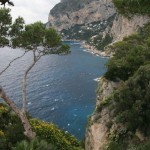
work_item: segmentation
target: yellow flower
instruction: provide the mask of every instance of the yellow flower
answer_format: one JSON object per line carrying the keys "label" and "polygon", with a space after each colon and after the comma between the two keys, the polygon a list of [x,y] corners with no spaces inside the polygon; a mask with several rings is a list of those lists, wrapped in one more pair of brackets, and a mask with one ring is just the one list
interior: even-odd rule
{"label": "yellow flower", "polygon": [[0,137],[4,137],[5,136],[4,132],[0,130]]}

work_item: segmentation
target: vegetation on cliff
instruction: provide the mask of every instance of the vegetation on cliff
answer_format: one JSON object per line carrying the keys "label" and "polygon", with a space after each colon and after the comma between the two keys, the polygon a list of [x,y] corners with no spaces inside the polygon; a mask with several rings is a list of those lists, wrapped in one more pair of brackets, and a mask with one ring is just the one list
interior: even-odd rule
{"label": "vegetation on cliff", "polygon": [[150,52],[150,22],[142,28],[140,28],[138,32],[133,34],[130,36],[124,38],[123,41],[118,42],[110,46],[110,47],[115,53],[114,57],[110,59],[107,65],[108,69],[104,77],[112,81],[119,81],[123,80],[124,81],[117,90],[114,91],[109,98],[103,100],[97,108],[97,112],[100,113],[104,108],[109,110],[110,114],[110,118],[109,125],[107,125],[109,131],[107,144],[106,144],[104,149],[111,150],[128,150],[126,149],[146,150],[150,149],[150,116],[149,118],[150,110]]}
{"label": "vegetation on cliff", "polygon": [[113,58],[108,61],[107,67],[108,69],[105,75],[106,78],[112,80],[126,80],[134,74],[141,65],[144,65],[150,63],[150,23],[149,23],[143,28],[139,29],[139,32],[131,35],[132,36],[125,37],[124,40],[116,43],[111,46],[110,45],[111,50],[115,52],[115,54]]}
{"label": "vegetation on cliff", "polygon": [[[112,143],[115,143],[115,145],[121,147],[120,150],[125,150],[130,148],[139,149],[140,146],[144,147],[150,140],[150,115],[149,117],[150,109],[150,77],[150,64],[149,64],[141,66],[137,71],[136,71],[134,75],[127,80],[124,84],[122,84],[120,88],[116,91],[107,100],[107,104],[106,102],[104,106],[103,104],[103,108],[106,107],[110,110],[111,116],[111,120],[109,123],[109,131],[110,129],[109,138],[109,149],[113,149],[111,146]],[[142,148],[142,150],[147,150],[143,148]]]}
{"label": "vegetation on cliff", "polygon": [[134,14],[146,14],[150,15],[150,4],[149,0],[113,0],[113,1],[119,12],[119,13],[123,14],[127,16],[130,16]]}
{"label": "vegetation on cliff", "polygon": [[[150,22],[143,26],[145,27],[140,28],[137,32],[108,47],[115,53],[114,57],[109,60],[107,64],[108,69],[104,76],[110,81],[114,81],[116,82],[121,81],[125,81],[120,84],[119,88],[115,89],[112,94],[108,97],[103,99],[97,107],[95,114],[102,114],[103,110],[109,110],[109,121],[105,125],[108,129],[108,134],[107,141],[103,149],[112,150],[150,150],[150,116],[149,118],[150,110],[150,49]],[[150,4],[148,0],[113,0],[119,12],[120,13],[126,16],[131,16],[135,14],[150,14]],[[102,90],[98,90],[99,96]]]}

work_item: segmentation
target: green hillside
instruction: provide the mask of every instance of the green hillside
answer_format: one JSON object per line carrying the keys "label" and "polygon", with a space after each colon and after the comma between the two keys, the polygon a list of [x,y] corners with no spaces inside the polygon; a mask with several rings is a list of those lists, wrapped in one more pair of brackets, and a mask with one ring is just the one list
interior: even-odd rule
{"label": "green hillside", "polygon": [[120,13],[126,15],[126,16],[130,16],[134,14],[146,14],[150,15],[150,1],[148,0],[113,0],[113,1],[119,12]]}
{"label": "green hillside", "polygon": [[[108,126],[109,130],[109,135],[107,143],[104,149],[111,150],[150,150],[150,116],[149,118],[150,110],[150,22],[141,28],[137,32],[112,45],[109,47],[115,54],[113,58],[111,58],[107,64],[107,71],[104,76],[108,80],[117,82],[120,81],[124,81],[118,89],[111,94],[111,96],[100,103],[100,104],[97,108],[96,112],[100,114],[103,109],[109,109],[111,118]],[[124,1],[118,0],[113,0],[120,13],[127,15],[131,15],[136,13],[141,14],[150,14],[150,2],[147,0],[129,0]]]}

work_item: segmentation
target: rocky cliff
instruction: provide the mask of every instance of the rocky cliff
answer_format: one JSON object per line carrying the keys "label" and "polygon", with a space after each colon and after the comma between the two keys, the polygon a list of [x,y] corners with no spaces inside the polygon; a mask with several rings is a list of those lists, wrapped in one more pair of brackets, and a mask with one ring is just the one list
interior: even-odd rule
{"label": "rocky cliff", "polygon": [[[104,77],[100,80],[98,88],[97,97],[96,107],[94,112],[89,119],[87,128],[86,132],[85,149],[88,150],[125,150],[138,149],[145,150],[144,145],[150,149],[149,140],[150,142],[150,135],[148,131],[150,123],[146,117],[149,103],[149,97],[144,93],[149,92],[147,86],[149,86],[148,82],[145,82],[149,76],[145,75],[150,67],[146,65],[150,58],[148,57],[150,48],[147,42],[150,36],[150,19],[146,16],[139,16],[139,19],[135,15],[132,19],[134,20],[128,20],[127,19],[122,16],[119,16],[121,29],[120,27],[115,34],[122,35],[120,36],[116,37],[114,41],[123,40],[112,45],[108,47],[112,51],[117,53],[109,62],[107,66],[107,71],[105,75],[106,79]],[[123,36],[129,35],[129,34],[134,32],[140,27],[138,26],[143,26],[136,34],[133,34],[127,37],[122,40]],[[109,80],[118,81],[119,78],[126,82],[114,82]],[[135,69],[131,75],[131,68]],[[147,23],[144,27],[142,24]],[[142,23],[142,18],[145,18]],[[135,66],[139,64],[137,68]],[[123,29],[126,31],[124,33]],[[123,20],[127,20],[126,22]],[[107,75],[111,75],[108,77]],[[113,79],[112,77],[116,77]],[[139,51],[140,53],[136,52]]]}
{"label": "rocky cliff", "polygon": [[121,15],[116,15],[116,17],[113,23],[112,30],[111,28],[111,33],[113,37],[113,41],[115,42],[116,41],[120,41],[124,38],[123,37],[130,35],[130,34],[135,32],[140,28],[138,27],[142,27],[142,26],[150,21],[150,17],[147,15],[135,15],[131,17],[133,18],[128,18]]}
{"label": "rocky cliff", "polygon": [[116,11],[112,2],[112,0],[63,0],[58,4],[50,11],[49,18],[49,24],[54,27],[59,31],[61,31],[62,34],[64,38],[69,39],[87,40],[91,38],[91,37],[103,32],[107,29],[111,28],[113,21],[115,17]]}
{"label": "rocky cliff", "polygon": [[65,39],[80,40],[85,40],[89,42],[87,43],[93,46],[94,46],[99,50],[104,50],[105,46],[106,46],[112,42],[118,41],[123,39],[123,37],[129,35],[134,32],[140,27],[142,26],[150,20],[150,17],[146,16],[139,15],[135,15],[130,18],[123,17],[122,15],[118,15],[112,0],[61,0],[61,2],[56,5],[49,13],[48,26],[52,26],[57,29],[61,33],[63,38]]}
{"label": "rocky cliff", "polygon": [[58,4],[50,11],[49,18],[49,22],[51,22],[51,24],[59,30],[66,29],[68,29],[76,25],[85,25],[94,22],[103,21],[103,22],[107,21],[107,19],[114,15],[116,11],[115,12],[114,6],[112,2],[112,0],[63,0]]}
{"label": "rocky cliff", "polygon": [[102,105],[105,105],[103,104],[107,103],[107,98],[120,86],[122,82],[116,82],[110,81],[104,78],[101,78],[99,82],[98,90],[97,92],[97,96],[96,107],[94,112],[90,118],[89,118],[88,122],[88,126],[86,130],[86,133],[85,138],[86,136],[85,145],[85,149],[88,150],[103,150],[104,146],[107,142],[108,137],[109,133],[109,123],[111,119],[111,114],[109,109],[107,108],[100,110]]}

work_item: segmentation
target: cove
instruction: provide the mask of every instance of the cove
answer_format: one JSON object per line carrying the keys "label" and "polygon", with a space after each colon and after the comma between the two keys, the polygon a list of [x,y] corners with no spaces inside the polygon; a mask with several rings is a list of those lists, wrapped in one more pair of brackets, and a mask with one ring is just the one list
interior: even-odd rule
{"label": "cove", "polygon": [[[108,59],[96,56],[86,52],[81,46],[81,44],[77,42],[67,42],[71,48],[71,54],[63,56],[55,55],[44,56],[36,65],[30,73],[28,80],[27,92],[28,98],[28,112],[34,117],[39,118],[43,120],[48,122],[52,122],[56,124],[61,128],[77,137],[80,141],[84,137],[87,120],[88,116],[93,112],[95,106],[96,92],[98,81],[97,83],[95,79],[103,75],[106,70],[105,65]],[[31,62],[31,54],[27,53],[23,58],[15,62],[0,78],[0,85],[2,85],[9,96],[19,105],[21,105],[21,88],[22,76],[24,71]],[[0,71],[9,63],[9,61],[23,53],[23,51],[19,49],[14,50],[7,48],[0,48]]]}

